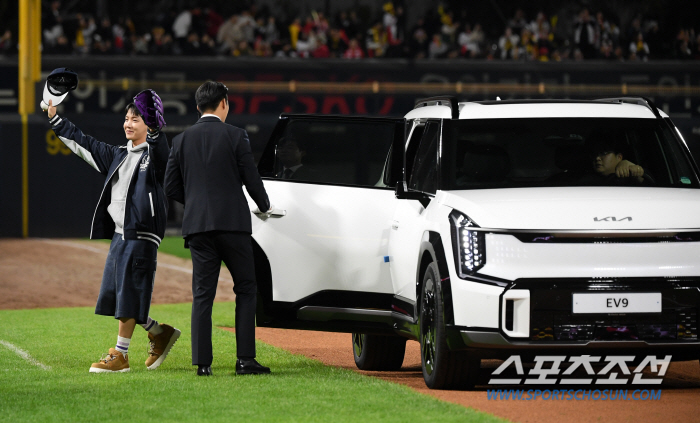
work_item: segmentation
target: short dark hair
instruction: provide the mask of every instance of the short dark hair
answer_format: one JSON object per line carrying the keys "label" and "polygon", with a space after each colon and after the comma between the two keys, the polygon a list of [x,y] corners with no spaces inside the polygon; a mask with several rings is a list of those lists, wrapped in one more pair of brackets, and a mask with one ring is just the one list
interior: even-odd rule
{"label": "short dark hair", "polygon": [[228,89],[222,82],[207,81],[198,88],[195,95],[196,104],[200,111],[200,112],[211,111],[215,110],[223,98],[228,102]]}
{"label": "short dark hair", "polygon": [[280,146],[288,144],[295,144],[298,148],[299,150],[304,152],[307,151],[307,144],[304,139],[305,138],[301,138],[293,137],[288,135],[288,136],[280,138],[278,142],[278,146]]}
{"label": "short dark hair", "polygon": [[607,152],[608,153],[612,152],[616,155],[619,154],[624,157],[628,157],[628,148],[625,142],[624,142],[618,138],[615,138],[614,134],[610,134],[608,138],[601,137],[592,141],[595,141],[590,145],[592,156],[594,156],[598,154]]}
{"label": "short dark hair", "polygon": [[140,112],[136,106],[133,102],[128,104],[127,105],[125,108],[125,114],[126,114],[130,111],[135,115],[143,118],[142,114]]}

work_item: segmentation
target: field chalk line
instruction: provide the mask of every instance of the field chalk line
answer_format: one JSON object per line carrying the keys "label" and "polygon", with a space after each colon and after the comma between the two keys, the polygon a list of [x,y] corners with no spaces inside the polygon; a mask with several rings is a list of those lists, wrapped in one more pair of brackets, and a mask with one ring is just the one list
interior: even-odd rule
{"label": "field chalk line", "polygon": [[[107,251],[97,248],[86,245],[80,243],[68,241],[60,241],[49,239],[41,238],[37,239],[41,241],[47,243],[66,246],[85,250],[101,254],[106,255]],[[173,265],[165,263],[159,263],[158,266],[159,267],[165,268],[182,272],[192,275],[192,269],[180,266]],[[232,282],[232,279],[220,277],[218,280],[222,282]]]}
{"label": "field chalk line", "polygon": [[34,359],[30,354],[11,343],[0,339],[0,344],[4,346],[15,353],[30,364],[35,365],[45,370],[51,370],[51,367],[40,362]]}

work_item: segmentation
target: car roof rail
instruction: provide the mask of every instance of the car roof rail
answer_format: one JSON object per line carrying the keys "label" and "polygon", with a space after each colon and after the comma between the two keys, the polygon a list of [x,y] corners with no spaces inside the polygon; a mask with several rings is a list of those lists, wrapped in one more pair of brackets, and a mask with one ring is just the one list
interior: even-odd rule
{"label": "car roof rail", "polygon": [[444,102],[448,102],[451,109],[451,119],[459,119],[459,110],[458,101],[457,97],[453,96],[435,96],[417,100],[413,108],[424,107],[429,105],[429,103],[436,103],[439,105]]}
{"label": "car roof rail", "polygon": [[662,117],[658,111],[657,107],[655,105],[651,100],[646,97],[640,96],[625,96],[627,97],[622,97],[606,98],[596,99],[596,101],[602,101],[623,103],[643,105],[649,108],[657,119],[662,119]]}

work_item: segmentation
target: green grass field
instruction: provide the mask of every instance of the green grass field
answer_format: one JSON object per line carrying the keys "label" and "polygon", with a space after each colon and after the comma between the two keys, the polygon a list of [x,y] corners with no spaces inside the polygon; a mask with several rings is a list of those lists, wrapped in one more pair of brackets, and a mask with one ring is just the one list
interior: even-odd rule
{"label": "green grass field", "polygon": [[[150,313],[155,319],[172,324],[182,330],[182,335],[165,362],[158,370],[148,371],[143,363],[147,356],[147,335],[138,327],[130,348],[131,373],[118,374],[91,374],[88,367],[116,343],[117,323],[113,318],[93,315],[93,308],[77,308],[0,311],[0,421],[16,422],[63,421],[115,422],[238,421],[360,422],[389,421],[483,422],[502,421],[494,417],[417,393],[407,388],[347,370],[326,366],[319,362],[257,342],[258,359],[272,368],[273,374],[261,376],[235,376],[235,334],[215,327],[213,334],[214,353],[213,376],[208,378],[197,377],[191,364],[190,329],[190,304],[154,305]],[[213,319],[215,326],[234,327],[234,303],[215,303]],[[46,370],[21,357],[9,348],[7,342],[30,354],[33,359],[51,368]]]}

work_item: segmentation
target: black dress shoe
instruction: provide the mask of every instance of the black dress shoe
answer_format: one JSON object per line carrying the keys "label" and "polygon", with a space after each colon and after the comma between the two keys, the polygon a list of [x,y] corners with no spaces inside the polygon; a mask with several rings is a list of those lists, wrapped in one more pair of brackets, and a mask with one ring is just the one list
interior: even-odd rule
{"label": "black dress shoe", "polygon": [[254,359],[238,359],[236,363],[236,374],[240,375],[251,374],[267,374],[271,373],[270,368],[261,365]]}
{"label": "black dress shoe", "polygon": [[197,376],[210,376],[212,375],[212,371],[210,366],[198,366],[197,372]]}

